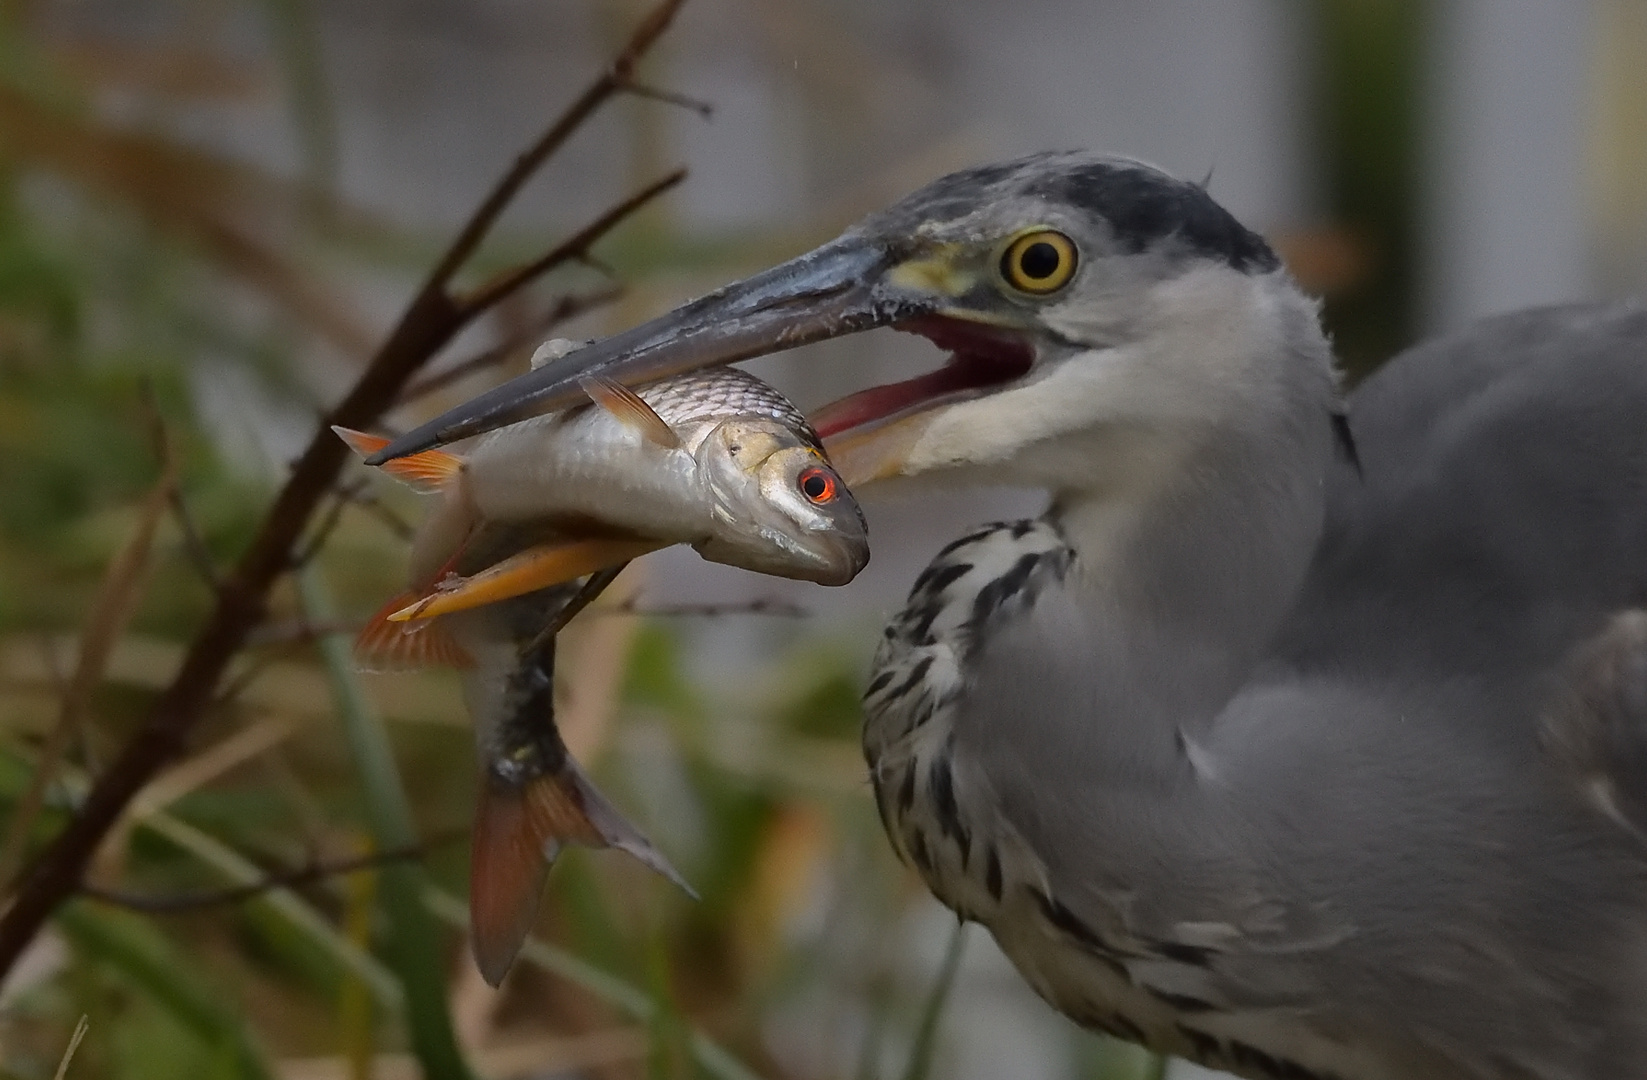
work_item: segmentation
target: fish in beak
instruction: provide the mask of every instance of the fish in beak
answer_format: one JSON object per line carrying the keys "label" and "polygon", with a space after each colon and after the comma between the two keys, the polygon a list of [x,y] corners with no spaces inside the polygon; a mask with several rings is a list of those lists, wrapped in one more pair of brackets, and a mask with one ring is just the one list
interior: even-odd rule
{"label": "fish in beak", "polygon": [[[585,376],[581,387],[594,403],[506,427],[480,440],[462,457],[436,448],[388,461],[383,471],[438,498],[413,539],[408,590],[387,603],[362,634],[357,653],[364,662],[393,669],[460,654],[429,620],[558,585],[677,543],[690,545],[706,559],[748,570],[828,585],[848,584],[869,561],[867,527],[860,509],[804,416],[771,387],[739,368],[712,368],[652,382],[635,391],[597,375]],[[337,434],[365,457],[388,440],[340,428]]]}
{"label": "fish in beak", "polygon": [[983,393],[1025,376],[1033,365],[1034,353],[1021,329],[1022,318],[995,288],[992,272],[997,256],[990,242],[963,243],[907,234],[905,239],[883,241],[867,223],[816,250],[710,294],[634,328],[586,346],[463,403],[389,443],[366,461],[377,465],[587,401],[584,388],[591,376],[632,387],[704,367],[726,364],[882,326],[922,334],[952,354],[946,366],[915,379],[868,390],[826,407],[812,419],[848,486],[891,474],[925,423],[919,415],[933,407]]}
{"label": "fish in beak", "polygon": [[594,375],[631,387],[699,368],[721,365],[891,323],[917,313],[910,298],[887,286],[884,272],[892,257],[878,245],[854,239],[849,235],[812,252],[717,291],[634,328],[586,346],[490,390],[399,437],[366,460],[374,466],[586,401],[581,382]]}

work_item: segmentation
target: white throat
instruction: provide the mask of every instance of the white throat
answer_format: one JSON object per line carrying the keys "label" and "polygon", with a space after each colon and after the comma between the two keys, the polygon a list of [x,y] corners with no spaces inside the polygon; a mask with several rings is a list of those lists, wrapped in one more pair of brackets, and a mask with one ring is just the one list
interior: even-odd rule
{"label": "white throat", "polygon": [[[1114,631],[1141,638],[1139,654],[1181,657],[1206,685],[1185,688],[1194,699],[1214,702],[1243,681],[1293,604],[1320,538],[1327,478],[1335,450],[1332,415],[1339,405],[1329,349],[1317,323],[1315,306],[1280,273],[1254,279],[1224,271],[1200,282],[1192,272],[1159,288],[1146,315],[1161,329],[1137,339],[1125,361],[1099,357],[1097,381],[1109,380],[1109,393],[1098,403],[1099,420],[1085,430],[1058,438],[1042,479],[1054,494],[1053,514],[1078,556],[1074,587],[1085,592],[1088,608]],[[1131,672],[1146,683],[1172,674]]]}

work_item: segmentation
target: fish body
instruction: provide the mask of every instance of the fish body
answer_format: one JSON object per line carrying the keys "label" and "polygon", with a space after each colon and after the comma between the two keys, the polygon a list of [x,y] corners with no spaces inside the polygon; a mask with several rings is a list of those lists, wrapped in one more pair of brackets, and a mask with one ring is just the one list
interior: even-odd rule
{"label": "fish body", "polygon": [[[370,668],[445,664],[462,669],[466,705],[473,719],[481,777],[471,853],[471,927],[477,965],[493,986],[502,980],[533,921],[549,866],[566,843],[619,848],[686,888],[666,859],[598,792],[568,753],[553,722],[554,639],[541,634],[578,592],[577,579],[672,543],[689,543],[707,559],[769,574],[844,585],[868,562],[867,531],[861,511],[829,462],[805,417],[771,387],[740,369],[718,368],[666,379],[634,390],[594,381],[586,385],[591,404],[515,424],[484,437],[463,458],[438,450],[387,463],[387,472],[439,497],[412,541],[408,591],[387,603],[357,639],[356,656]],[[336,429],[357,452],[368,455],[388,440]]]}
{"label": "fish body", "polygon": [[478,968],[492,986],[500,985],[534,922],[549,869],[566,844],[622,850],[691,893],[689,886],[664,856],[599,792],[567,750],[555,722],[554,693],[555,637],[538,640],[539,633],[578,590],[570,583],[443,617],[441,621],[473,662],[463,672],[463,696],[473,721],[480,772],[471,846],[470,910],[472,947]]}
{"label": "fish body", "polygon": [[594,536],[657,545],[688,543],[710,560],[773,575],[837,585],[850,581],[868,560],[867,530],[860,509],[824,456],[821,444],[802,414],[772,388],[745,371],[722,369],[692,373],[630,391],[614,386],[592,387],[595,404],[523,421],[480,439],[440,487],[442,499],[414,540],[411,571],[414,581],[425,581],[442,572],[465,540],[478,546],[460,561],[473,568],[511,542],[483,539],[485,529],[549,543],[558,538]]}
{"label": "fish body", "polygon": [[[693,373],[635,389],[635,393],[679,443],[673,447],[654,438],[652,431],[603,407],[593,406],[533,418],[481,438],[468,456],[469,491],[476,511],[493,520],[520,520],[551,512],[577,514],[643,531],[709,535],[715,528],[714,507],[734,494],[709,490],[729,463],[746,464],[760,445],[769,453],[782,449],[800,450],[799,458],[817,459],[821,445],[803,415],[767,384],[743,371],[731,370]],[[764,437],[759,444],[742,447],[740,435]]]}
{"label": "fish body", "polygon": [[[773,575],[838,586],[851,580],[868,561],[867,527],[861,511],[802,414],[772,388],[742,370],[725,368],[682,375],[635,389],[590,380],[591,404],[514,424],[484,437],[465,458],[435,450],[387,463],[385,470],[441,497],[414,537],[410,563],[411,593],[406,606],[386,614],[391,621],[423,619],[546,587],[672,544],[689,544],[708,560]],[[381,447],[387,440],[339,428],[338,433],[363,456]]]}

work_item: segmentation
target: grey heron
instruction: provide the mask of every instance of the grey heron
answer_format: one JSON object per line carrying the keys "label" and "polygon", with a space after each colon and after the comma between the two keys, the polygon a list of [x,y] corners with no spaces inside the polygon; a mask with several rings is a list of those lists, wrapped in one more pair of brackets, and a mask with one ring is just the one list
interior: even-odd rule
{"label": "grey heron", "polygon": [[865,698],[865,752],[889,837],[943,903],[988,927],[1034,990],[1077,1022],[1217,1067],[1263,1078],[1600,1078],[1647,1074],[1647,307],[1630,303],[1545,308],[1493,319],[1401,354],[1344,400],[1316,311],[1266,244],[1198,187],[1132,160],[1079,152],[1039,155],[943,177],[817,249],[479,396],[388,447],[392,457],[578,400],[578,378],[595,371],[631,383],[882,325],[923,334],[952,355],[935,373],[850,396],[814,417],[852,478],[973,479],[1042,487],[1052,496],[1044,518],[982,527],[941,552],[886,629]]}

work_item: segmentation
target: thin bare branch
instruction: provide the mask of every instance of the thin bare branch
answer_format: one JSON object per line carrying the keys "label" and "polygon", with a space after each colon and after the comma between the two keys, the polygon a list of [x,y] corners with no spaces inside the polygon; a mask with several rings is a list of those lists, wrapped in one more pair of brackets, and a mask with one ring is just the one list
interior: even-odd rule
{"label": "thin bare branch", "polygon": [[678,106],[698,114],[701,118],[710,119],[716,109],[712,103],[680,93],[650,86],[630,79],[624,82],[621,88],[627,93],[637,96]]}
{"label": "thin bare branch", "polygon": [[248,636],[247,648],[263,648],[307,643],[329,634],[353,634],[358,632],[364,624],[358,620],[337,619],[311,623],[302,620],[265,624]]}
{"label": "thin bare branch", "polygon": [[319,552],[340,523],[344,511],[365,488],[367,481],[362,479],[348,483],[341,483],[335,486],[331,502],[324,515],[309,536],[293,554],[292,563],[295,568],[307,565]]}
{"label": "thin bare branch", "polygon": [[505,361],[508,357],[544,335],[561,323],[620,299],[624,291],[621,286],[611,286],[593,293],[564,295],[550,308],[528,324],[527,328],[504,341],[448,368],[428,375],[412,383],[402,396],[401,403],[412,401],[444,388],[461,379]]}
{"label": "thin bare branch", "polygon": [[164,809],[229,772],[261,757],[284,743],[302,727],[301,720],[291,715],[278,713],[267,716],[200,751],[159,775],[132,801],[132,814],[139,817],[149,816]]}
{"label": "thin bare branch", "polygon": [[588,247],[633,213],[684,180],[687,170],[677,169],[613,207],[576,234],[535,260],[502,272],[472,291],[457,298],[455,302],[459,308],[472,316],[488,309],[524,285],[545,273],[565,263],[582,259]]}
{"label": "thin bare branch", "polygon": [[759,598],[744,602],[659,605],[651,606],[639,602],[640,597],[630,597],[618,603],[596,607],[590,610],[590,616],[682,617],[709,618],[749,615],[789,618],[810,618],[813,613],[803,606],[786,601],[770,598]]}
{"label": "thin bare branch", "polygon": [[[396,401],[407,382],[481,311],[532,275],[510,277],[479,299],[459,304],[449,291],[453,280],[526,180],[598,107],[620,90],[645,52],[667,28],[683,0],[661,0],[636,29],[612,66],[595,81],[506,172],[435,266],[350,391],[315,432],[236,567],[223,578],[211,612],[199,628],[177,671],[131,740],[98,779],[74,817],[27,870],[9,908],[0,917],[0,978],[7,973],[54,909],[77,890],[88,860],[137,792],[185,746],[189,735],[215,700],[220,679],[264,615],[268,590],[290,567],[292,550],[345,463],[347,449],[327,425],[368,428]],[[568,258],[580,255],[645,198],[629,200],[562,245]]]}
{"label": "thin bare branch", "polygon": [[82,895],[117,906],[147,913],[172,913],[245,902],[273,889],[301,886],[394,862],[419,860],[432,850],[460,841],[468,835],[468,829],[443,831],[414,845],[330,861],[316,860],[303,866],[270,873],[259,881],[212,890],[152,895],[83,884],[79,891]]}
{"label": "thin bare branch", "polygon": [[[744,616],[802,619],[813,617],[812,609],[788,601],[767,597],[744,601],[720,603],[647,604],[642,597],[630,597],[618,602],[595,605],[587,609],[588,617],[685,618],[722,618]],[[339,619],[316,623],[297,620],[263,625],[250,635],[247,647],[271,647],[306,643],[328,634],[355,634],[365,625],[361,620]]]}
{"label": "thin bare branch", "polygon": [[182,493],[181,468],[175,457],[175,445],[150,382],[145,378],[140,385],[140,396],[150,427],[157,460],[163,463],[163,469],[178,472],[178,482],[173,484],[169,493],[169,506],[183,539],[185,552],[196,572],[213,592],[219,585],[220,577],[213,558],[194,522]]}
{"label": "thin bare branch", "polygon": [[101,682],[111,653],[135,610],[149,567],[155,534],[178,478],[175,460],[168,451],[163,456],[162,475],[145,498],[130,536],[108,567],[81,634],[76,666],[63,693],[57,720],[47,737],[28,787],[17,804],[0,849],[0,883],[10,882],[26,848],[27,840],[62,757],[75,733],[81,730],[93,693]]}
{"label": "thin bare branch", "polygon": [[522,655],[528,655],[535,652],[556,636],[570,621],[611,585],[630,563],[626,561],[615,566],[597,572],[590,576],[576,594],[561,608],[549,622],[528,644],[522,651]]}
{"label": "thin bare branch", "polygon": [[245,692],[264,674],[275,661],[276,657],[266,654],[253,657],[239,674],[225,684],[209,703],[212,708],[221,711],[231,708]]}
{"label": "thin bare branch", "polygon": [[220,586],[221,577],[211,553],[195,523],[180,485],[172,490],[169,500],[172,516],[179,528],[185,553],[196,573],[213,592]]}
{"label": "thin bare branch", "polygon": [[576,132],[593,112],[622,89],[643,56],[669,27],[684,0],[661,0],[638,25],[607,71],[597,78],[557,119],[532,146],[520,155],[485,199],[432,273],[432,279],[443,284],[450,281],[478,247],[498,218],[525,183],[548,158]]}
{"label": "thin bare branch", "polygon": [[586,252],[576,258],[576,262],[605,276],[610,279],[616,279],[618,273],[611,265],[589,252]]}
{"label": "thin bare branch", "polygon": [[10,153],[79,185],[130,204],[149,222],[168,234],[189,240],[225,270],[258,289],[352,356],[369,356],[374,337],[345,302],[262,236],[268,220],[288,221],[319,193],[305,192],[267,172],[152,133],[128,131],[81,117],[46,103],[9,85],[0,86],[0,134]]}
{"label": "thin bare branch", "polygon": [[410,541],[416,533],[416,527],[383,502],[368,489],[352,495],[351,500],[354,504],[375,517],[402,541]]}

